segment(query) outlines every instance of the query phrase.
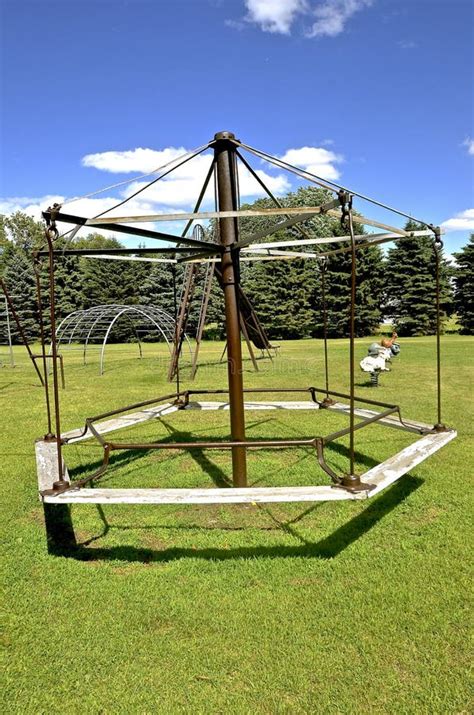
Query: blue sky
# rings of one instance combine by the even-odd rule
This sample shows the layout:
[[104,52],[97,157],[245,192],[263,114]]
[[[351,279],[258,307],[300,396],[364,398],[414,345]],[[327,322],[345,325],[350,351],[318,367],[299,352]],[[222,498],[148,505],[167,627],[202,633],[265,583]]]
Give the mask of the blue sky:
[[[474,228],[473,170],[474,154],[472,26],[474,9],[471,0],[121,0],[2,0],[2,165],[0,211],[6,213],[21,207],[35,215],[54,197],[74,197],[153,169],[182,152],[204,144],[220,129],[229,129],[247,143],[311,168],[325,176],[446,228],[445,244],[448,254],[462,246]],[[156,212],[189,209],[207,165],[205,158],[132,208]],[[127,186],[69,206],[69,211],[93,216],[126,194]],[[296,186],[291,177],[254,160],[277,194]],[[404,221],[356,201],[356,208],[375,218],[399,225]],[[245,201],[259,194],[244,176]]]

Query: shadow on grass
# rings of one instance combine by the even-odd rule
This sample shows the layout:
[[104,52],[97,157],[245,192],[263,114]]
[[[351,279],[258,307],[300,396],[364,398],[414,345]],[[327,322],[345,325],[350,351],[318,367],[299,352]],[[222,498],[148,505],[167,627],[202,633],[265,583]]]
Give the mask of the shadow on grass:
[[284,522],[275,517],[266,504],[261,507],[285,534],[289,534],[299,540],[301,544],[295,545],[238,547],[231,549],[209,548],[187,548],[179,547],[160,550],[156,550],[124,545],[106,548],[89,548],[88,544],[105,536],[110,528],[102,508],[99,506],[99,513],[104,525],[104,532],[82,544],[76,543],[69,509],[67,505],[54,505],[44,504],[46,525],[48,536],[48,550],[50,554],[86,561],[119,561],[149,563],[170,561],[188,557],[193,559],[218,560],[258,558],[275,558],[296,557],[330,559],[335,557],[365,534],[423,484],[423,480],[407,475],[369,503],[369,506],[331,534],[318,542],[311,542],[302,537],[293,526],[316,507],[305,507],[302,514],[290,521]]
[[[220,487],[230,487],[232,485],[226,474],[215,464],[206,455],[202,449],[188,449],[187,453],[199,466],[203,472],[210,477],[215,486]],[[112,456],[109,463],[110,472],[110,476],[114,476],[114,468],[127,466],[155,450],[125,450],[115,452]],[[82,473],[89,473],[95,470],[102,464],[102,459],[86,465],[80,465],[68,471],[73,478],[79,478]],[[185,432],[180,432],[178,440],[172,435],[161,440],[164,445],[168,442],[182,441],[184,442],[193,440],[193,434]],[[101,481],[104,482],[108,480],[104,476]]]
[[[221,487],[227,487],[232,486],[227,476],[205,455],[203,450],[197,448],[186,451],[205,473],[209,475],[216,486]],[[113,469],[129,465],[156,450],[131,449],[113,452],[109,461],[109,468],[112,476]],[[168,442],[186,442],[199,441],[195,433],[176,429],[172,424],[161,418],[160,424],[166,427],[169,434],[160,440],[164,445]],[[72,480],[78,479],[85,474],[94,473],[102,463],[103,458],[69,468],[69,475]],[[247,424],[247,431],[269,421],[268,418]],[[215,436],[209,435],[204,436],[200,435],[201,441],[216,441]],[[103,477],[102,482],[107,481]]]

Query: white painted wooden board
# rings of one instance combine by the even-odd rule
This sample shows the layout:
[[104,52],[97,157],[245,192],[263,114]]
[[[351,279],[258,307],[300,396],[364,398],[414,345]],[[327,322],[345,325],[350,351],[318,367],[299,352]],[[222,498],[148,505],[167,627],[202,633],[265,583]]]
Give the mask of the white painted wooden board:
[[[40,491],[51,489],[54,482],[59,480],[57,446],[56,442],[47,442],[43,440],[38,440],[35,444],[35,448],[37,469],[38,487]],[[63,474],[64,478],[68,483],[70,480],[66,465],[63,459]]]
[[[267,401],[245,402],[245,411],[260,410],[271,410],[275,409],[290,410],[319,410],[320,408],[318,404],[308,400],[306,401]],[[380,420],[381,424],[398,429],[408,429],[413,432],[419,433],[419,429],[431,429],[432,425],[427,424],[404,419],[405,427],[399,422],[398,417],[390,416]],[[193,410],[229,410],[229,402],[216,402],[198,401],[190,403],[186,409]],[[350,409],[349,405],[337,402],[328,408],[333,411],[344,413],[349,415]],[[354,412],[357,416],[364,417],[371,417],[379,414],[377,411],[363,408],[356,408]]]
[[[404,423],[405,424],[401,424],[397,416],[392,415],[377,421],[386,426],[407,431],[408,430],[419,434],[420,429],[426,430],[431,430],[433,426],[428,424],[402,418]],[[343,403],[337,403],[329,407],[328,409],[350,415],[350,406]],[[364,417],[371,417],[379,413],[373,410],[362,408],[356,408],[354,411],[357,416]]]
[[458,433],[454,430],[448,430],[445,432],[431,433],[424,436],[395,455],[389,458],[382,463],[372,468],[363,475],[363,481],[371,484],[375,484],[376,488],[371,491],[368,496],[373,497],[388,486],[393,483],[400,477],[407,473],[456,437]]
[[[319,404],[308,401],[257,401],[253,402],[247,401],[243,404],[246,411],[271,410],[319,410]],[[196,401],[189,403],[185,410],[219,410],[226,411],[230,409],[229,402],[205,401]]]
[[355,500],[371,498],[390,485],[456,437],[454,429],[444,432],[428,434],[361,476],[361,481],[375,486],[374,490],[352,493],[330,486],[256,488],[190,489],[87,489],[73,490],[54,495],[46,495],[42,499],[48,503],[91,503],[114,504],[124,503],[133,504],[215,504],[293,502],[305,502]]
[[[135,413],[127,414],[105,421],[93,424],[100,434],[104,434],[127,427],[133,426],[149,420],[158,418],[162,416],[176,412],[178,408],[170,403],[166,403],[157,407],[145,409]],[[93,434],[88,430],[85,435],[81,435],[83,428],[78,428],[62,434],[62,437],[67,439],[69,444],[92,438]]]
[[321,486],[298,487],[252,488],[187,489],[113,489],[105,488],[83,489],[65,492],[56,496],[45,496],[44,501],[51,503],[89,503],[118,504],[122,503],[133,504],[223,504],[322,501],[337,501],[354,499],[354,495],[340,489],[335,489],[330,486]]
[[[95,427],[100,434],[105,434],[113,431],[132,426],[176,412],[179,408],[170,403],[166,403],[155,407],[150,407],[134,413],[121,415],[112,419],[96,423]],[[245,411],[274,410],[278,409],[285,410],[319,410],[319,405],[309,400],[303,401],[245,401]],[[185,410],[208,410],[225,411],[229,410],[229,403],[221,401],[195,401],[189,403]],[[92,438],[92,434],[88,432],[81,437],[82,428],[63,433],[62,437],[67,439],[70,444]],[[430,429],[431,425],[411,420],[404,420],[410,431],[416,432],[420,429]],[[404,429],[397,418],[390,416],[379,421],[384,425],[398,429]],[[362,417],[370,417],[378,414],[376,411],[362,408],[355,408],[355,415]],[[328,409],[349,414],[350,407],[342,403],[336,403]]]

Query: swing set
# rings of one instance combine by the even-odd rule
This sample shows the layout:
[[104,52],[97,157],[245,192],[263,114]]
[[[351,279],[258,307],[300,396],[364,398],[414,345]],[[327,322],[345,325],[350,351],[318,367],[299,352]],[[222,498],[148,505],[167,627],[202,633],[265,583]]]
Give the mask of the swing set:
[[[44,374],[48,431],[36,444],[37,466],[40,499],[49,507],[81,503],[188,504],[227,504],[249,502],[302,502],[354,500],[372,498],[454,438],[457,432],[443,424],[441,416],[440,281],[441,229],[418,219],[424,230],[408,231],[353,213],[353,201],[356,197],[403,217],[412,218],[408,214],[308,172],[237,140],[231,132],[218,132],[210,142],[152,172],[152,180],[113,208],[117,208],[179,167],[206,151],[212,152],[212,163],[192,213],[110,216],[111,208],[92,219],[62,212],[64,205],[54,205],[42,214],[46,222],[44,247],[34,255],[38,271],[41,260],[47,259],[49,278],[49,304],[52,339],[52,397],[45,369]],[[156,248],[119,249],[120,254],[163,254],[159,260],[169,264],[175,278],[177,263],[211,266],[224,295],[227,348],[227,388],[194,390],[181,387],[179,364],[181,330],[179,317],[184,308],[178,304],[175,280],[174,391],[85,419],[84,427],[62,433],[58,375],[54,271],[55,261],[71,253],[87,256],[91,251],[70,248],[72,239],[83,225],[160,241]],[[435,425],[406,419],[397,405],[355,395],[355,325],[357,252],[365,247],[395,241],[408,236],[432,236],[436,265],[436,292],[437,330],[436,341],[437,417]],[[252,262],[297,259],[321,261],[323,300],[325,386],[244,389],[241,336],[250,322],[242,319],[244,298],[240,282],[240,261]],[[227,450],[232,454],[232,488],[112,488],[98,486],[115,452],[130,450]],[[326,294],[326,257],[347,251],[351,258],[351,283],[348,394],[334,391],[329,387]],[[230,440],[143,442],[113,439],[113,431],[182,411],[196,412],[221,409],[230,413]],[[315,461],[329,480],[327,484],[310,486],[249,487],[247,477],[247,450],[294,448],[314,449]],[[297,439],[247,439],[245,415],[257,410],[328,410],[346,415],[349,425],[334,433]],[[283,207],[249,163],[244,153],[265,161],[333,193],[334,199],[320,206]],[[372,423],[418,436],[414,443],[362,474],[356,472],[355,434]],[[96,471],[75,481],[70,479],[62,447],[93,438],[102,450],[102,463]],[[240,209],[238,173],[242,164],[274,202],[274,209]],[[345,236],[314,237],[302,224],[317,215],[333,217],[348,229]],[[346,472],[339,474],[326,461],[325,446],[349,435],[349,462]],[[239,219],[247,217],[276,217],[277,222],[268,227],[242,237]],[[188,221],[180,236],[138,227],[141,222],[180,221]],[[214,219],[215,233],[213,240],[188,235],[193,222]],[[211,177],[214,177],[216,211],[199,211]],[[300,232],[301,238],[261,243],[264,238],[293,226]],[[69,240],[65,248],[55,248],[60,221],[75,226],[63,235]],[[376,228],[382,232],[356,235],[353,222]],[[113,249],[101,252],[113,258],[117,251]],[[294,399],[281,400],[281,394]]]

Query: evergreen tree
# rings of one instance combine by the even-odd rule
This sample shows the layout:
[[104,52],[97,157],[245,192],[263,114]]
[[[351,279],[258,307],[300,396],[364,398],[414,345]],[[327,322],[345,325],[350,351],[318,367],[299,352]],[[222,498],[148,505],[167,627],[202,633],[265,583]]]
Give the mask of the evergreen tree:
[[[436,332],[436,262],[434,242],[431,237],[411,236],[398,240],[395,247],[389,250],[385,275],[386,292],[385,315],[393,321],[396,329],[402,335],[428,335]],[[443,313],[442,320],[451,308],[452,302],[452,291],[449,281],[449,269],[446,261],[441,255],[440,266],[440,302]],[[404,229],[414,231],[421,228],[416,223],[409,221]]]
[[462,328],[462,333],[472,335],[474,332],[474,234],[471,234],[468,244],[461,249],[460,252],[453,254],[457,263],[454,274],[455,294],[455,306]]
[[[163,309],[174,317],[173,265],[165,263],[146,263],[147,268],[141,284],[139,285],[138,302],[144,305],[152,305]],[[179,300],[183,277],[183,270],[182,265],[175,266],[177,298]],[[158,253],[156,257],[160,257]]]
[[[10,243],[4,251],[4,270],[3,277],[9,294],[24,331],[29,341],[33,341],[38,338],[39,334],[35,279],[31,260],[24,251]],[[16,343],[21,342],[21,338],[14,320],[10,318],[12,341]]]
[[[126,303],[128,298],[133,295],[135,286],[127,280],[130,264],[126,261],[118,261],[102,260],[94,258],[80,257],[82,305],[85,309],[101,305]],[[81,244],[77,244],[79,248],[99,248],[104,250],[123,247],[118,241],[93,234],[84,241],[83,238]]]
[[[80,260],[78,256],[64,255],[59,255],[55,257],[55,294],[56,316],[57,321],[60,321],[72,312],[82,308],[83,302],[81,283]],[[60,250],[68,246],[63,239],[58,239],[54,245],[56,250]]]
[[[139,288],[143,280],[143,276],[149,264],[124,260],[109,260],[86,257],[80,257],[82,308],[87,309],[103,305],[133,305],[138,303]],[[105,238],[98,234],[92,234],[76,244],[80,248],[98,248],[104,250],[123,247],[121,243],[115,238]],[[119,320],[115,323],[109,338],[109,342],[124,342],[135,339],[135,333],[129,320]]]
[[[244,286],[270,336],[275,339],[289,337],[322,336],[323,330],[321,264],[315,259],[254,263],[243,271]],[[383,260],[381,250],[376,246],[357,250],[356,335],[367,335],[377,329],[381,317]],[[349,334],[351,259],[350,253],[338,253],[328,258],[326,281],[326,297],[328,321],[328,333],[332,338],[345,336]],[[347,229],[342,227],[337,219],[319,214],[300,225],[313,237],[325,237],[347,235]],[[281,200],[285,206],[311,206],[324,204],[333,198],[331,192],[321,189],[303,187]],[[265,226],[281,221],[281,217],[270,219],[253,216],[247,223],[241,222],[246,236]],[[262,241],[298,239],[302,238],[300,231],[294,226]],[[305,250],[312,252],[335,249],[348,245],[339,243],[334,245],[312,246]],[[253,208],[274,206],[268,199],[261,199],[254,203]],[[355,231],[359,234],[363,233],[363,227],[355,223]]]
[[7,251],[6,250],[9,246],[11,242],[7,237],[6,217],[0,214],[0,273],[2,276],[6,266]]

